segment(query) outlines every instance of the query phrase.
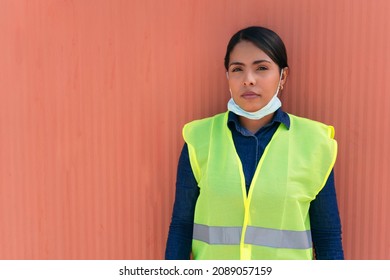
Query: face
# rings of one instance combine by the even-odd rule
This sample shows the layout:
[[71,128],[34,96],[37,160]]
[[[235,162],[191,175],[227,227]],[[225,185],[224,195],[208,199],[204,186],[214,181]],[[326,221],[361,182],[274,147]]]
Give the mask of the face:
[[[248,41],[241,41],[235,46],[230,54],[230,57],[228,69],[228,82],[232,97],[238,106],[239,106],[246,111],[251,112],[257,111],[266,105],[272,98],[276,92],[279,83],[280,75],[280,70],[278,65],[267,55],[255,45]],[[284,85],[288,72],[288,68],[285,68],[283,72],[282,79],[280,85]]]

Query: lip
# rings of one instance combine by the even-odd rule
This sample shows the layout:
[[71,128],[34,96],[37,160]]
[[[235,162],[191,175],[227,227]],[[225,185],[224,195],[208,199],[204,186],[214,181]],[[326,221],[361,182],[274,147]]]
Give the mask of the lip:
[[254,93],[256,92],[249,91],[247,92],[243,92],[245,93],[241,94],[241,97],[245,99],[251,99],[259,97],[261,95]]

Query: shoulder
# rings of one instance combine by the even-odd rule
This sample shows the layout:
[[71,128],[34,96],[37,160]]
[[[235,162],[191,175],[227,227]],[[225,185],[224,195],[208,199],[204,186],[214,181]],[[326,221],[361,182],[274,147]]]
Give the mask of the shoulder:
[[210,117],[194,120],[184,125],[183,130],[183,132],[184,136],[193,134],[197,134],[200,132],[205,133],[212,128],[212,126],[216,123],[223,123],[225,120],[227,116],[227,112],[223,112]]
[[310,132],[308,133],[322,134],[322,135],[333,139],[334,137],[334,127],[315,120],[310,119],[290,114],[288,114],[290,118],[291,123],[291,127],[295,130],[304,130]]

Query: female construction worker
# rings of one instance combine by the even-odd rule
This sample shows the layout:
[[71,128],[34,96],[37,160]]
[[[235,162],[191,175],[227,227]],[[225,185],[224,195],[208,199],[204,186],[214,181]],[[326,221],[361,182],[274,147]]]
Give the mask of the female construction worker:
[[334,127],[283,112],[278,95],[285,86],[289,72],[286,50],[283,42],[276,33],[266,28],[254,26],[238,31],[228,43],[225,59],[225,66],[231,97],[227,105],[228,111],[205,119],[192,121],[184,126],[183,135],[185,142],[179,161],[176,188],[176,194],[165,254],[166,259],[276,259],[344,259],[341,237],[341,227],[335,189],[333,169],[337,153],[337,144],[334,140]]

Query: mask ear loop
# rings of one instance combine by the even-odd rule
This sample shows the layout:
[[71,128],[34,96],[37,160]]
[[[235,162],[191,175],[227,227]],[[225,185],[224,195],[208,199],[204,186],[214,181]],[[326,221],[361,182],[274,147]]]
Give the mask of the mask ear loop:
[[281,85],[282,76],[283,76],[284,69],[282,68],[281,70],[280,77],[277,90],[277,94],[275,95],[279,95],[279,90],[283,90],[283,85]]
[[283,85],[281,85],[281,81],[283,76],[284,70],[282,67],[280,76],[279,85],[280,91],[284,90],[283,89]]
[[[226,77],[229,81],[229,74],[227,70],[226,73]],[[229,86],[229,91],[232,99],[232,92],[230,87]]]

